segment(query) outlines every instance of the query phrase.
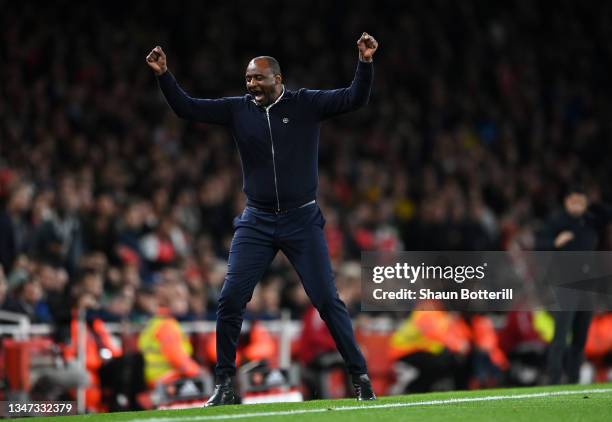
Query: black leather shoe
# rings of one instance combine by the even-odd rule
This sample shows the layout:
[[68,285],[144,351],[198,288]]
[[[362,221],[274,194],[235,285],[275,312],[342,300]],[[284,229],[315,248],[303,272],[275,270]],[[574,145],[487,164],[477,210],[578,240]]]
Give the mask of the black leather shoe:
[[220,381],[220,383],[215,385],[214,392],[205,405],[206,407],[213,406],[227,405],[240,404],[241,400],[240,396],[235,392],[230,378]]
[[374,394],[370,380],[367,374],[363,374],[356,377],[353,377],[352,381],[356,396],[357,400],[361,401],[372,400],[376,400],[376,395]]

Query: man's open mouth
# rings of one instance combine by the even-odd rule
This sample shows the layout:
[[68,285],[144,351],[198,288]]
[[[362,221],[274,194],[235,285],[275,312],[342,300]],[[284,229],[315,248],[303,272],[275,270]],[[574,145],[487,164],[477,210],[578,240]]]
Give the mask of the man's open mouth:
[[261,91],[250,91],[250,94],[254,97],[255,101],[260,102],[264,99],[264,93]]

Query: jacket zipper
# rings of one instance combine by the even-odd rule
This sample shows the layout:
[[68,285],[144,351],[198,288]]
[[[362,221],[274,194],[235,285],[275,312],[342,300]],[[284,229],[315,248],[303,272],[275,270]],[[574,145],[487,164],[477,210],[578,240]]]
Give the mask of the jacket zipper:
[[280,205],[278,189],[277,174],[275,162],[275,154],[273,138],[271,125],[269,111],[270,106],[265,109],[270,136],[271,144],[271,149],[273,165],[274,178],[275,190],[277,202],[277,212],[280,212]]

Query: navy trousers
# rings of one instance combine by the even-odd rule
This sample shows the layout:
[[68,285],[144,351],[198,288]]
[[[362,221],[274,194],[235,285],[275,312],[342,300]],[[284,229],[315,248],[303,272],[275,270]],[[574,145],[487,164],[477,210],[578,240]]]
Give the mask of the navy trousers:
[[350,319],[345,304],[339,299],[323,230],[325,221],[317,204],[311,204],[304,207],[291,210],[278,214],[247,207],[241,215],[234,220],[235,231],[230,250],[227,275],[220,295],[217,314],[216,335],[217,364],[215,370],[217,379],[235,375],[236,348],[246,305],[251,298],[256,285],[261,279],[279,250],[283,252],[294,267],[300,278],[307,294],[327,325],[339,351],[343,358],[350,373],[356,375],[367,373],[365,360],[355,340]]

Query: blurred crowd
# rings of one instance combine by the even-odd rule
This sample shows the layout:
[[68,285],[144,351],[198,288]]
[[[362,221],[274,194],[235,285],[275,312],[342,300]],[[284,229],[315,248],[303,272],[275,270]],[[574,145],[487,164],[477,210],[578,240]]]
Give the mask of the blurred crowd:
[[[357,61],[356,40],[365,29],[381,42],[375,62],[375,84],[370,104],[364,110],[325,123],[321,133],[318,200],[328,221],[325,229],[341,295],[354,315],[359,312],[359,254],[365,250],[501,250],[513,247],[532,249],[538,226],[560,203],[563,190],[579,176],[593,201],[610,199],[610,101],[610,80],[607,70],[612,62],[612,5],[601,0],[594,3],[511,1],[502,5],[470,2],[264,2],[257,3],[166,2],[152,7],[145,2],[59,2],[44,3],[0,1],[0,223],[0,308],[29,315],[34,323],[69,320],[69,310],[82,299],[105,321],[142,321],[151,316],[156,285],[173,285],[172,313],[180,320],[214,319],[217,295],[223,282],[233,219],[244,207],[239,157],[231,136],[219,127],[182,121],[171,113],[144,58],[154,45],[164,46],[171,70],[185,90],[197,98],[244,94],[244,69],[249,59],[265,53],[279,59],[287,87],[335,88],[349,84]],[[253,319],[277,318],[283,308],[299,319],[309,303],[298,278],[284,257],[279,255],[255,292],[246,317]],[[612,237],[603,235],[601,248],[610,249]]]

